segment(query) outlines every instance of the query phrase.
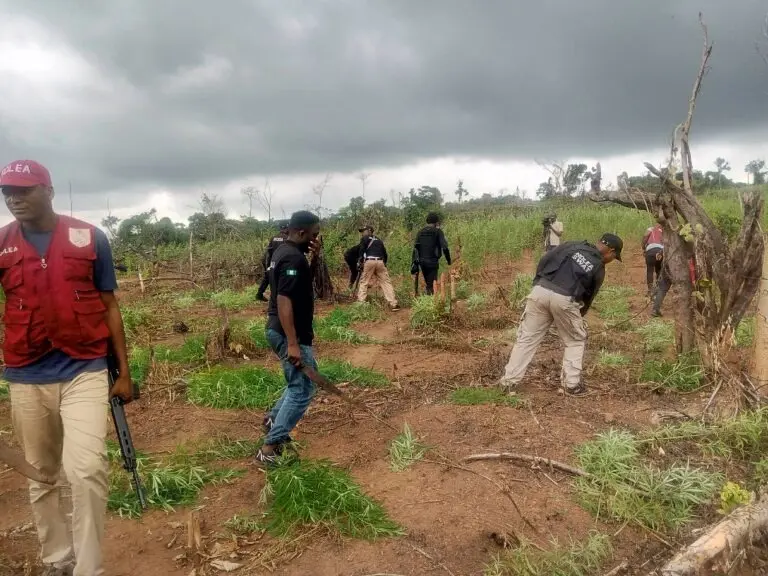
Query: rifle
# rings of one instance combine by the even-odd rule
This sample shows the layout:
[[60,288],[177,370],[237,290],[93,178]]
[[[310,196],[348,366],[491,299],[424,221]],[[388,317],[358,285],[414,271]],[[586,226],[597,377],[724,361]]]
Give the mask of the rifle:
[[419,256],[417,250],[414,248],[412,252],[412,256],[411,273],[414,277],[414,292],[416,297],[420,296],[419,295],[419,270],[420,272]]
[[353,295],[356,297],[359,287],[360,282],[364,267],[364,261],[361,257],[357,263],[357,274],[354,286]]
[[[142,510],[147,509],[147,504],[141,481],[138,472],[136,455],[125,413],[123,400],[117,396],[110,398],[111,413],[124,463],[123,467],[131,475],[136,493]],[[114,354],[110,353],[107,357],[109,388],[113,386],[115,381],[119,376],[119,371]],[[133,382],[133,398],[138,400],[140,394],[138,386]]]

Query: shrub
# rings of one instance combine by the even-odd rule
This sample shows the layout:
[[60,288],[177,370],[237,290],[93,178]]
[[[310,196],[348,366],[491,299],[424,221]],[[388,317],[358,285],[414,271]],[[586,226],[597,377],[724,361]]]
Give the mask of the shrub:
[[284,380],[282,375],[258,366],[249,366],[237,368],[227,368],[218,366],[208,370],[191,374],[187,395],[189,401],[194,404],[221,409],[244,408],[252,408],[265,409],[270,408],[279,397],[284,386]]

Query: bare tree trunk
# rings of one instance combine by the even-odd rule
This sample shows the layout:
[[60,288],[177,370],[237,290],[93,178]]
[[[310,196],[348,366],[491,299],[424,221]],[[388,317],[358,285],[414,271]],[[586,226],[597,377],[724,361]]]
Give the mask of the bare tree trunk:
[[751,366],[751,374],[753,381],[758,388],[768,383],[768,354],[765,353],[768,348],[768,278],[764,275],[768,269],[768,251],[764,251],[763,262],[763,276],[761,277],[759,290],[757,311],[755,317],[755,330],[753,346],[753,354]]

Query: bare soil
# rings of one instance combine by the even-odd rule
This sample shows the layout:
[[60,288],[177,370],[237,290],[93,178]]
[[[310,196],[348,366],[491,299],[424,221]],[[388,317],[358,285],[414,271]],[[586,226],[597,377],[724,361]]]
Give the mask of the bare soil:
[[[612,534],[615,553],[605,570],[628,558],[632,574],[646,574],[679,543],[670,536],[661,537],[639,528],[598,522],[575,502],[569,477],[555,470],[521,467],[506,463],[477,463],[458,466],[460,459],[475,452],[509,450],[572,462],[574,447],[600,431],[616,426],[637,429],[651,426],[654,410],[698,411],[706,401],[709,390],[689,395],[656,394],[637,384],[633,369],[605,369],[594,362],[601,348],[631,354],[638,363],[643,354],[635,333],[604,333],[601,321],[590,312],[590,338],[584,376],[591,393],[585,397],[565,397],[558,388],[562,345],[552,336],[544,342],[519,392],[528,402],[525,408],[450,405],[449,392],[459,386],[492,385],[500,375],[510,348],[505,335],[520,315],[498,303],[474,317],[461,311],[462,320],[436,337],[414,334],[408,326],[408,310],[388,314],[384,321],[355,326],[381,343],[359,346],[319,343],[317,357],[334,357],[383,372],[393,380],[389,389],[353,392],[398,430],[405,422],[434,450],[421,462],[400,473],[390,471],[386,449],[396,433],[364,412],[353,414],[335,398],[320,395],[296,430],[306,458],[326,458],[348,469],[368,494],[381,501],[391,516],[408,530],[406,537],[369,542],[333,538],[317,531],[295,543],[278,542],[265,535],[234,541],[223,524],[235,514],[258,514],[263,508],[259,501],[264,475],[246,459],[232,464],[248,471],[233,483],[206,488],[200,501],[204,537],[233,549],[235,561],[248,565],[236,574],[298,574],[359,576],[378,573],[410,575],[433,574],[478,575],[500,548],[489,536],[492,532],[515,534],[546,548],[552,540],[583,539],[592,529]],[[152,454],[172,449],[179,444],[222,434],[243,438],[258,438],[262,413],[243,410],[220,411],[192,406],[182,396],[148,390],[141,401],[130,405],[128,415],[136,447]],[[168,513],[153,510],[138,521],[109,517],[104,545],[107,575],[188,576],[192,569],[185,556],[187,508]],[[0,468],[0,575],[35,574],[37,546],[23,479],[11,471]],[[625,263],[609,266],[607,284],[631,284],[637,291],[630,304],[637,323],[647,320],[650,310],[645,299],[645,268],[641,257],[630,255]],[[514,274],[509,267],[488,266],[478,284],[508,286]],[[0,402],[0,430],[5,440],[10,438],[9,402]],[[515,264],[515,272],[531,272],[534,265],[529,258]],[[267,549],[272,556],[259,563],[254,560]],[[244,315],[264,314],[257,307]]]

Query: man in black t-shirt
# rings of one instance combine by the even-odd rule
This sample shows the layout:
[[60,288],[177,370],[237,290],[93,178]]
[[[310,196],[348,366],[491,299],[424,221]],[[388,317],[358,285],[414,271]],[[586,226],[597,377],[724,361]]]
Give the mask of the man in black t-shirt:
[[447,241],[440,227],[440,216],[433,212],[428,214],[426,221],[427,225],[418,232],[413,251],[413,265],[418,264],[421,269],[425,282],[425,295],[433,294],[435,281],[437,280],[440,259],[443,254],[449,267],[451,263],[451,257]]
[[281,222],[279,228],[279,234],[271,239],[266,249],[262,264],[264,270],[264,274],[256,296],[256,299],[260,301],[266,301],[264,293],[269,285],[270,272],[272,268],[272,258],[277,247],[284,242],[287,232],[287,222]]
[[373,226],[367,225],[358,230],[362,235],[359,252],[362,263],[362,275],[359,289],[358,302],[366,302],[369,286],[378,284],[381,288],[384,296],[393,311],[400,310],[386,265],[388,260],[386,248],[382,240],[374,235]]
[[293,214],[289,222],[286,240],[273,253],[270,279],[270,296],[266,329],[266,337],[271,347],[280,359],[287,384],[282,396],[262,422],[266,432],[263,446],[256,455],[256,462],[268,466],[275,465],[284,445],[291,440],[289,434],[303,416],[314,394],[314,385],[300,369],[305,365],[317,370],[312,350],[314,302],[312,279],[306,254],[317,249],[320,227],[319,218],[310,212],[302,211]]

